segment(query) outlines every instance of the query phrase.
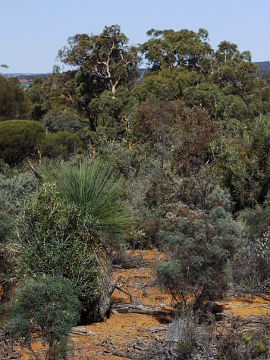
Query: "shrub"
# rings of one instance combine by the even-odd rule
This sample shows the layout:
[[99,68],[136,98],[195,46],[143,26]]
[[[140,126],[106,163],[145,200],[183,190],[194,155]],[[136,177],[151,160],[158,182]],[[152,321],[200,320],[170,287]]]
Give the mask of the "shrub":
[[16,226],[15,218],[20,210],[23,198],[35,189],[37,185],[37,180],[31,172],[19,172],[18,169],[6,167],[3,173],[0,172],[0,250],[0,283],[7,291],[10,284],[10,280],[13,276],[13,263],[10,257],[10,241],[15,231],[15,224]]
[[211,347],[212,336],[210,327],[206,330],[205,326],[200,324],[199,318],[193,313],[189,310],[184,313],[179,317],[172,320],[168,327],[168,340],[169,344],[173,344],[175,348],[177,355],[175,358],[180,359],[186,359],[201,358],[205,359],[212,358],[213,354]]
[[221,337],[217,343],[216,348],[217,349],[216,354],[218,359],[223,360],[268,360],[270,352],[270,340],[269,327],[267,330],[267,324],[263,324],[262,321],[257,330],[253,331],[247,331],[243,332],[243,330],[238,328],[233,328],[233,326],[225,332],[225,334]]
[[25,196],[33,191],[37,186],[37,180],[32,172],[26,171],[27,172],[21,171],[21,172],[14,168],[10,173],[6,175],[0,173],[0,187],[1,193],[3,198],[7,204],[8,208],[13,208],[12,211],[17,206],[18,202],[22,201]]
[[159,157],[163,166],[165,162],[170,162],[174,168],[175,172],[183,174],[195,173],[209,158],[210,152],[210,143],[215,138],[217,131],[217,124],[211,120],[206,110],[199,107],[195,107],[191,109],[187,108],[181,101],[155,101],[151,100],[140,105],[134,115],[131,123],[132,133],[132,141],[143,143],[147,151]]
[[7,326],[7,330],[12,337],[23,342],[31,350],[32,334],[38,331],[45,340],[48,345],[47,356],[48,359],[66,359],[68,350],[68,336],[71,328],[77,324],[79,317],[79,312],[80,304],[72,286],[69,281],[61,277],[53,277],[44,275],[33,278],[27,278],[22,282],[17,290],[16,296],[12,308],[12,313],[11,318]]
[[7,238],[11,231],[13,222],[12,221],[8,213],[6,208],[6,204],[1,195],[0,197],[0,247],[4,242],[6,238]]
[[240,213],[239,219],[242,222],[245,234],[244,239],[234,261],[232,271],[234,283],[239,287],[251,291],[270,292],[270,218],[269,193],[263,206],[258,206],[254,209],[248,209]]
[[53,276],[62,276],[69,279],[72,283],[85,309],[91,310],[91,305],[95,300],[98,293],[98,283],[97,279],[100,272],[100,268],[93,250],[91,241],[92,237],[91,220],[84,216],[76,206],[69,205],[60,199],[55,184],[44,183],[42,187],[27,200],[18,223],[18,244],[20,251],[17,257],[17,262],[19,273],[22,277],[25,273],[30,277],[43,273]]
[[242,289],[246,289],[252,291],[269,292],[270,288],[270,230],[261,237],[253,241],[246,241],[237,254],[235,258],[233,269],[233,276],[235,284]]
[[20,252],[16,257],[19,270],[22,276],[25,273],[31,276],[42,273],[53,275],[61,275],[70,280],[73,284],[83,305],[82,314],[82,321],[103,320],[105,315],[109,308],[112,285],[110,277],[110,266],[106,253],[115,239],[120,237],[128,227],[130,220],[128,214],[121,198],[121,191],[118,180],[113,173],[111,169],[98,162],[91,162],[90,164],[84,163],[77,167],[65,167],[59,170],[54,182],[45,182],[38,191],[26,203],[20,219],[18,231],[18,244]]
[[215,163],[218,176],[222,185],[228,188],[236,204],[236,209],[239,210],[249,206],[254,207],[258,204],[262,204],[265,199],[270,182],[269,162],[270,150],[270,133],[269,118],[266,116],[245,124],[232,120],[225,124],[222,134],[212,143],[213,151],[215,154]]
[[45,141],[42,148],[42,152],[44,156],[51,158],[55,158],[60,157],[66,160],[72,155],[76,153],[81,144],[80,141],[79,136],[66,131],[62,131],[64,132],[50,133],[46,134]]
[[42,145],[45,135],[45,131],[43,127],[40,123],[34,121],[22,120],[12,120],[8,121],[4,121],[0,122],[0,156],[3,160],[9,164],[14,164],[18,163],[28,156],[35,154],[38,148]]
[[56,132],[63,131],[74,132],[78,131],[81,127],[80,121],[80,117],[73,111],[66,109],[50,109],[45,115],[42,119],[42,122],[47,130],[50,132]]
[[14,223],[6,208],[6,204],[3,198],[0,195],[0,302],[1,300],[1,287],[3,287],[7,288],[7,285],[9,276],[9,261],[7,252],[6,247],[6,245],[8,238],[12,232],[14,225]]
[[170,291],[173,297],[178,301],[186,301],[186,297],[193,293],[195,301],[194,304],[194,309],[201,308],[204,302],[221,297],[227,286],[228,280],[228,271],[227,273],[228,262],[233,255],[241,234],[241,227],[233,220],[231,215],[219,206],[214,207],[207,213],[200,210],[190,210],[187,206],[183,205],[176,211],[177,217],[169,217],[169,220],[164,221],[160,233],[163,248],[168,256],[168,260],[157,264],[157,275],[160,286]]

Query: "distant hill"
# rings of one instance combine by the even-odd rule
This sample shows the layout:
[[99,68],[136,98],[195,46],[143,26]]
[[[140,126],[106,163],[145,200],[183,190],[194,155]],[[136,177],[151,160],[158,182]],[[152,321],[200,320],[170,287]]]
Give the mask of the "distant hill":
[[33,79],[39,77],[44,78],[48,78],[49,74],[47,73],[2,73],[3,76],[8,78],[15,77],[19,79]]
[[255,64],[257,64],[259,69],[258,70],[259,75],[261,76],[265,76],[269,74],[270,74],[270,61],[266,61],[262,62],[255,62]]
[[[50,74],[48,73],[7,73],[2,75],[9,78],[12,77],[16,77],[18,78],[20,83],[24,84],[25,83],[31,83],[34,79],[38,77],[46,79],[48,79],[48,78]],[[258,67],[258,72],[259,76],[265,76],[269,74],[270,74],[270,61],[264,61],[262,62],[254,62]],[[139,68],[138,71],[138,77],[135,81],[135,82],[140,83],[142,79],[147,71],[147,69],[143,68]]]

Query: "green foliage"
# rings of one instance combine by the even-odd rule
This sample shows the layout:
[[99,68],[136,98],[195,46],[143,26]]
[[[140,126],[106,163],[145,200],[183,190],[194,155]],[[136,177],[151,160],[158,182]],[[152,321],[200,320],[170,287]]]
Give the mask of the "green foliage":
[[48,346],[47,355],[47,359],[66,359],[68,354],[68,338],[71,328],[76,325],[79,319],[79,314],[80,304],[72,286],[69,281],[61,277],[52,277],[45,275],[32,278],[27,278],[22,282],[17,290],[15,299],[13,303],[11,318],[7,326],[7,330],[11,336],[17,340],[20,340],[31,349],[32,334],[38,330],[41,336],[46,342]]
[[19,84],[18,79],[14,78],[6,78],[0,75],[0,120],[7,119],[21,119],[26,117],[28,113],[30,106],[30,101],[24,91],[20,88]]
[[215,160],[217,172],[222,184],[229,189],[236,203],[238,209],[247,206],[253,206],[264,201],[269,184],[269,149],[270,143],[269,130],[269,117],[265,116],[243,125],[238,122],[231,122],[224,125],[225,129],[222,135],[213,142],[212,147],[215,154]]
[[213,52],[208,42],[208,32],[204,29],[199,29],[197,33],[186,29],[178,30],[180,31],[168,30],[158,30],[152,29],[147,32],[147,35],[151,38],[141,46],[141,51],[149,62],[153,70],[160,69],[166,67],[170,68],[179,66],[183,66],[203,72],[209,71],[211,63],[211,56]]
[[0,174],[0,188],[2,196],[6,203],[7,207],[12,209],[14,211],[17,206],[19,202],[22,202],[23,198],[28,194],[32,192],[37,186],[37,180],[31,171],[20,171],[17,169],[13,169],[10,173],[6,174]]
[[241,212],[239,218],[245,233],[244,239],[233,263],[233,280],[238,287],[257,292],[259,291],[268,293],[270,289],[270,220],[269,193],[263,206],[258,206],[254,209],[247,209]]
[[145,101],[150,98],[162,101],[169,100],[175,100],[179,94],[179,90],[175,78],[169,77],[167,71],[164,75],[164,71],[160,71],[162,72],[147,75],[143,78],[141,83],[135,86],[133,90],[137,98],[141,102]]
[[3,160],[12,165],[18,163],[28,156],[35,155],[38,148],[40,148],[44,140],[45,135],[45,131],[43,127],[40,123],[34,121],[24,120],[12,120],[8,121],[4,121],[0,122],[0,156]]
[[6,204],[4,200],[1,195],[0,200],[0,249],[1,247],[11,232],[13,222],[9,215],[7,211]]
[[80,139],[78,135],[67,131],[60,131],[55,133],[47,133],[42,148],[42,152],[43,156],[51,158],[56,158],[61,157],[66,160],[73,155],[77,153],[81,145]]
[[100,294],[105,291],[103,281],[109,272],[109,264],[105,249],[109,249],[117,240],[123,236],[130,224],[130,217],[121,198],[120,184],[113,170],[99,162],[94,161],[88,164],[86,162],[74,167],[70,166],[55,169],[54,176],[55,180],[46,181],[35,194],[26,201],[18,226],[17,248],[19,249],[16,259],[19,275],[32,276],[43,273],[55,276],[61,275],[71,281],[83,306],[83,313],[91,315],[98,304]]
[[89,306],[96,296],[98,291],[97,278],[100,271],[93,247],[93,234],[91,224],[88,214],[82,214],[79,208],[74,205],[69,205],[60,197],[55,184],[46,183],[26,201],[23,211],[18,224],[18,232],[17,245],[19,249],[19,253],[16,257],[17,266],[20,276],[26,275],[32,277],[37,274],[46,274],[54,276],[63,276],[71,281],[80,299],[85,307]]
[[187,108],[181,101],[168,101],[162,102],[154,100],[149,100],[139,106],[133,117],[131,125],[132,137],[132,141],[143,144],[149,152],[160,158],[161,166],[170,163],[177,173],[187,174],[196,170],[209,159],[211,139],[214,139],[217,131],[217,125],[211,121],[207,112],[199,107],[195,107],[192,109]]
[[75,132],[81,129],[80,119],[81,120],[79,116],[74,112],[70,110],[66,109],[59,109],[55,108],[50,110],[49,110],[42,119],[42,123],[43,123],[45,128],[50,132],[60,132],[58,131],[64,132],[62,131]]
[[36,188],[37,184],[37,180],[32,173],[20,171],[18,169],[5,166],[0,173],[0,193],[1,191],[0,200],[0,283],[7,291],[11,283],[10,281],[14,274],[13,271],[13,263],[10,254],[10,240],[14,235],[16,224],[16,217],[19,211],[24,198],[26,196]]
[[[228,274],[227,272],[228,260],[232,258],[241,234],[239,225],[233,220],[231,214],[227,212],[220,206],[216,202],[218,198],[216,190],[214,194],[210,194],[210,198],[215,199],[212,203],[212,207],[208,213],[198,210],[192,210],[182,204],[178,209],[174,217],[167,215],[172,218],[164,222],[161,230],[160,235],[164,250],[168,255],[168,260],[157,265],[157,273],[159,284],[165,289],[170,291],[173,297],[178,301],[182,301],[192,293],[195,297],[195,308],[200,308],[205,300],[212,300],[222,295],[228,283]],[[220,199],[224,197],[224,193]]]
[[6,203],[2,197],[1,195],[0,197],[0,287],[6,287],[8,282],[8,280],[10,273],[10,269],[9,258],[8,253],[6,247],[8,240],[8,239],[11,234],[14,227],[14,222],[7,210],[7,208]]
[[103,236],[108,235],[112,238],[118,235],[125,233],[129,226],[131,221],[127,207],[121,198],[121,185],[124,185],[118,179],[118,175],[114,168],[97,160],[89,162],[85,161],[77,167],[64,166],[56,176],[57,187],[63,197],[67,199],[68,203],[74,204],[84,211],[87,211],[92,223],[91,229],[94,233],[98,231],[103,233]]
[[184,29],[179,31],[169,30],[159,30],[151,29],[147,34],[151,37],[148,41],[141,45],[140,50],[146,58],[153,73],[147,74],[140,84],[136,86],[134,90],[139,101],[145,101],[150,98],[155,98],[161,100],[174,100],[179,98],[191,107],[198,106],[205,107],[213,119],[223,119],[236,118],[242,121],[269,112],[270,104],[270,92],[264,81],[255,76],[258,67],[251,62],[251,54],[246,51],[241,53],[238,49],[237,45],[224,41],[220,43],[216,52],[208,44],[208,32],[204,29],[200,29],[198,33]]
[[51,99],[52,86],[52,82],[50,78],[49,77],[48,81],[41,78],[35,78],[33,82],[27,90],[27,94],[31,100],[32,101],[32,105],[30,109],[30,118],[34,120],[41,120],[42,118],[51,107],[52,100]]
[[[99,97],[104,91],[109,90],[111,99],[117,99],[116,91],[120,85],[129,87],[137,72],[137,51],[135,47],[128,46],[128,38],[121,31],[120,26],[113,25],[109,27],[105,27],[102,33],[98,35],[78,34],[68,39],[68,45],[59,51],[59,59],[65,64],[72,66],[74,70],[70,71],[63,75],[59,75],[59,83],[56,92],[59,99],[79,110],[88,117],[91,131],[96,131],[98,117],[96,111],[99,106]],[[109,106],[111,111],[115,111],[114,107],[120,107],[115,100],[115,105],[111,103]],[[108,101],[103,97],[101,103],[105,100],[106,104]]]
[[[125,132],[123,120],[134,104],[134,100],[131,95],[129,90],[123,86],[119,86],[116,91],[114,98],[109,90],[105,90],[100,94],[99,98],[94,98],[89,105],[92,109],[96,116],[98,120],[98,124],[104,126],[113,133],[115,130],[119,132]],[[111,136],[112,139],[116,137]]]
[[103,89],[109,88],[113,93],[118,85],[126,83],[133,78],[136,72],[137,58],[136,48],[128,47],[128,38],[122,33],[119,25],[114,25],[110,26],[106,26],[101,34],[99,35],[78,34],[68,39],[68,45],[58,52],[59,58],[66,64],[90,71],[95,77],[103,83]]

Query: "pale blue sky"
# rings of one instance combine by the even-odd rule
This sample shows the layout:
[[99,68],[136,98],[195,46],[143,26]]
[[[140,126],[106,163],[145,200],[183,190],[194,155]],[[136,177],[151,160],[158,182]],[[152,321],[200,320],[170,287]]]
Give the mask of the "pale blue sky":
[[250,49],[253,61],[261,61],[270,60],[270,0],[259,0],[255,1],[247,0],[157,0],[27,0],[0,0],[0,63],[7,63],[10,67],[9,72],[51,72],[58,50],[65,45],[67,38],[77,33],[100,33],[105,25],[120,24],[123,32],[129,37],[132,45],[146,41],[146,31],[151,28],[163,29],[170,28],[177,30],[185,28],[197,31],[199,27],[205,27],[209,32],[211,45],[215,48],[220,41],[226,40],[237,43],[241,51]]

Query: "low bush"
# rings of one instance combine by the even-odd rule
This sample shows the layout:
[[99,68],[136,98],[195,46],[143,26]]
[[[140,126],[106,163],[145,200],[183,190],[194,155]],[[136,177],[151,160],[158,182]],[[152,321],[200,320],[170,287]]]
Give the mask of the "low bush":
[[66,160],[77,152],[81,145],[80,139],[78,135],[66,131],[62,131],[64,132],[47,133],[42,149],[42,155],[51,158],[56,158],[60,157]]
[[258,206],[254,209],[248,209],[240,213],[239,219],[242,223],[245,235],[240,248],[236,255],[232,268],[233,281],[238,288],[250,291],[270,293],[270,214],[269,193],[267,198],[263,205],[264,206]]
[[1,194],[6,203],[7,207],[15,209],[19,202],[21,202],[25,196],[33,191],[37,186],[37,180],[32,172],[28,171],[19,171],[18,169],[14,169],[6,175],[0,173],[0,186]]
[[37,149],[41,147],[45,137],[45,130],[43,126],[39,123],[35,121],[23,120],[12,120],[8,121],[4,121],[0,122],[0,156],[3,160],[9,164],[13,165],[21,161],[28,156],[36,156]]
[[59,198],[59,192],[54,184],[45,183],[36,193],[26,201],[22,214],[18,221],[18,234],[17,245],[19,248],[19,253],[16,258],[17,266],[20,276],[26,275],[32,277],[38,274],[43,273],[53,276],[63,276],[71,281],[85,309],[91,307],[92,302],[95,300],[99,290],[97,280],[100,270],[95,254],[92,248],[92,229],[91,218],[84,216],[76,206],[67,204]]
[[[177,302],[186,301],[187,296],[194,295],[194,309],[200,309],[205,301],[214,300],[222,296],[227,286],[229,278],[228,269],[228,262],[233,256],[241,235],[241,228],[228,212],[220,206],[215,206],[207,213],[200,210],[193,210],[183,205],[175,211],[176,216],[169,216],[169,220],[164,220],[160,233],[161,240],[163,248],[168,256],[168,260],[157,263],[157,271],[158,281],[161,287],[169,291]],[[214,191],[208,196],[213,198],[216,203],[218,192]]]
[[14,227],[14,222],[7,210],[5,201],[3,199],[0,194],[0,302],[2,296],[1,289],[3,288],[6,290],[8,287],[8,282],[10,275],[10,269],[9,258],[8,253],[6,247],[8,239]]
[[39,332],[41,336],[46,342],[48,346],[47,355],[47,359],[66,359],[68,351],[68,336],[72,327],[76,325],[79,319],[79,314],[80,304],[78,299],[70,282],[62,277],[53,277],[44,275],[33,278],[27,278],[22,282],[17,290],[16,296],[13,304],[11,318],[7,326],[7,331],[14,339],[19,340],[32,351],[31,342],[33,333]]
[[265,326],[265,329],[261,329],[263,322],[262,322],[259,327],[256,331],[245,331],[244,333],[242,329],[236,329],[232,328],[226,331],[226,333],[221,337],[217,343],[216,348],[217,349],[216,354],[218,359],[223,360],[268,360],[270,353],[270,337],[268,326]]
[[80,121],[81,120],[79,116],[73,111],[66,109],[50,109],[45,115],[42,119],[42,122],[47,130],[50,132],[57,132],[61,131],[76,132],[82,127]]
[[213,355],[213,351],[211,351],[212,339],[211,327],[206,328],[205,324],[201,325],[199,319],[192,311],[189,310],[180,315],[182,316],[174,318],[168,327],[168,342],[174,345],[177,356],[176,359],[192,359],[197,357],[205,359],[209,359]]

